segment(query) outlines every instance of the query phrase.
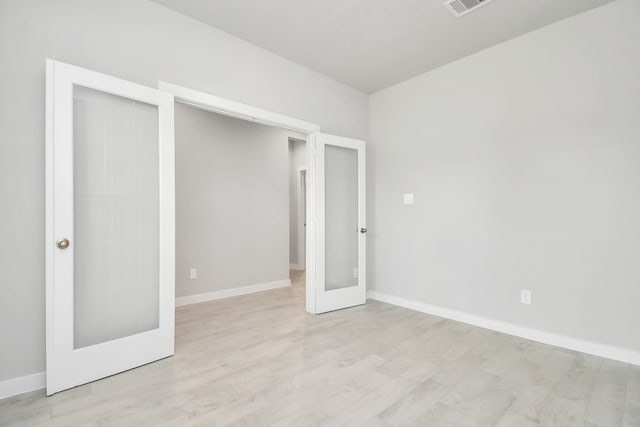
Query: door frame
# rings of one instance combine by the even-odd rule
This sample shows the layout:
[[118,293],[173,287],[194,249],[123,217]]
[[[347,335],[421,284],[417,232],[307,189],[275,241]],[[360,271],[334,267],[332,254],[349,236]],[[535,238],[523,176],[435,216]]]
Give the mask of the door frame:
[[315,222],[316,214],[314,183],[314,168],[316,145],[314,136],[322,130],[319,125],[228,99],[163,81],[158,81],[158,89],[174,96],[174,101],[189,105],[196,108],[244,120],[285,129],[306,135],[307,168],[306,173],[306,220],[305,247],[306,311],[316,315],[315,270],[315,240],[316,226]]
[[297,267],[306,266],[306,208],[306,201],[307,195],[306,180],[307,166],[298,167],[296,171],[296,185],[297,205],[296,218],[297,224],[297,247],[296,262]]

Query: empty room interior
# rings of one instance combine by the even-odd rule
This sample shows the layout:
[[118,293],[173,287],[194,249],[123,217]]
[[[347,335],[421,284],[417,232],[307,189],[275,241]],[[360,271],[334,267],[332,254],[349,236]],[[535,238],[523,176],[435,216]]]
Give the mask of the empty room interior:
[[283,0],[0,0],[0,233],[0,426],[551,426],[640,427],[640,0],[329,0],[322,2]]

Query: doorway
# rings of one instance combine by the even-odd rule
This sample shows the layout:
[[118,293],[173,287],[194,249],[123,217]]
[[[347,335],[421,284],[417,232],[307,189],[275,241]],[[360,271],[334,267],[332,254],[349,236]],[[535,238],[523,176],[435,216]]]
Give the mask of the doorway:
[[298,252],[298,259],[297,257],[298,264],[303,270],[306,269],[306,223],[307,219],[306,212],[306,202],[307,204],[306,195],[306,168],[300,168],[298,171],[297,182],[298,206],[297,229],[298,229],[297,238],[298,242],[297,246]]
[[289,148],[289,219],[290,270],[294,271],[304,271],[306,267],[305,255],[306,251],[305,244],[306,240],[305,236],[306,232],[306,172],[307,168],[306,141],[294,138],[289,138],[288,144]]
[[297,132],[306,136],[307,169],[305,173],[306,189],[305,275],[306,309],[309,313],[318,314],[350,307],[366,303],[366,186],[366,162],[364,141],[322,133],[319,126],[294,118],[233,101],[195,90],[160,81],[158,86],[161,91],[173,94],[176,102],[188,104],[197,108],[253,122]]
[[288,144],[289,148],[289,239],[290,275],[291,285],[295,293],[304,292],[305,282],[306,258],[306,194],[307,146],[306,141],[294,138],[289,138]]
[[296,225],[297,213],[290,215],[290,203],[296,199],[296,194],[291,194],[291,140],[302,141],[296,148],[296,160],[306,165],[306,148],[303,135],[283,129],[220,114],[181,103],[175,104],[176,226],[176,305],[180,306],[291,286],[290,267],[291,225]]

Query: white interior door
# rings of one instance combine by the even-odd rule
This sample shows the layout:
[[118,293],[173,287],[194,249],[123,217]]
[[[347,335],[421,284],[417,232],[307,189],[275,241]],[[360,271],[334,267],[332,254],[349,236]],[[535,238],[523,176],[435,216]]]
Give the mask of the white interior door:
[[172,355],[174,351],[174,164],[173,96],[154,89],[63,63],[47,60],[47,168],[46,279],[47,391],[48,395]]
[[313,154],[314,176],[311,183],[315,199],[315,209],[316,215],[315,230],[314,267],[315,313],[321,313],[358,305],[366,304],[366,259],[365,164],[365,142],[321,133],[313,137]]

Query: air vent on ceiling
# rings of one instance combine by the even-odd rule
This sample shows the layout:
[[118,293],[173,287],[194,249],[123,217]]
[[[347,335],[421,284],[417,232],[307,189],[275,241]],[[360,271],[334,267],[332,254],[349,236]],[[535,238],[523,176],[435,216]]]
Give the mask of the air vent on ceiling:
[[494,0],[447,0],[444,4],[445,7],[453,13],[455,17],[460,17],[472,11],[477,9],[482,6]]

